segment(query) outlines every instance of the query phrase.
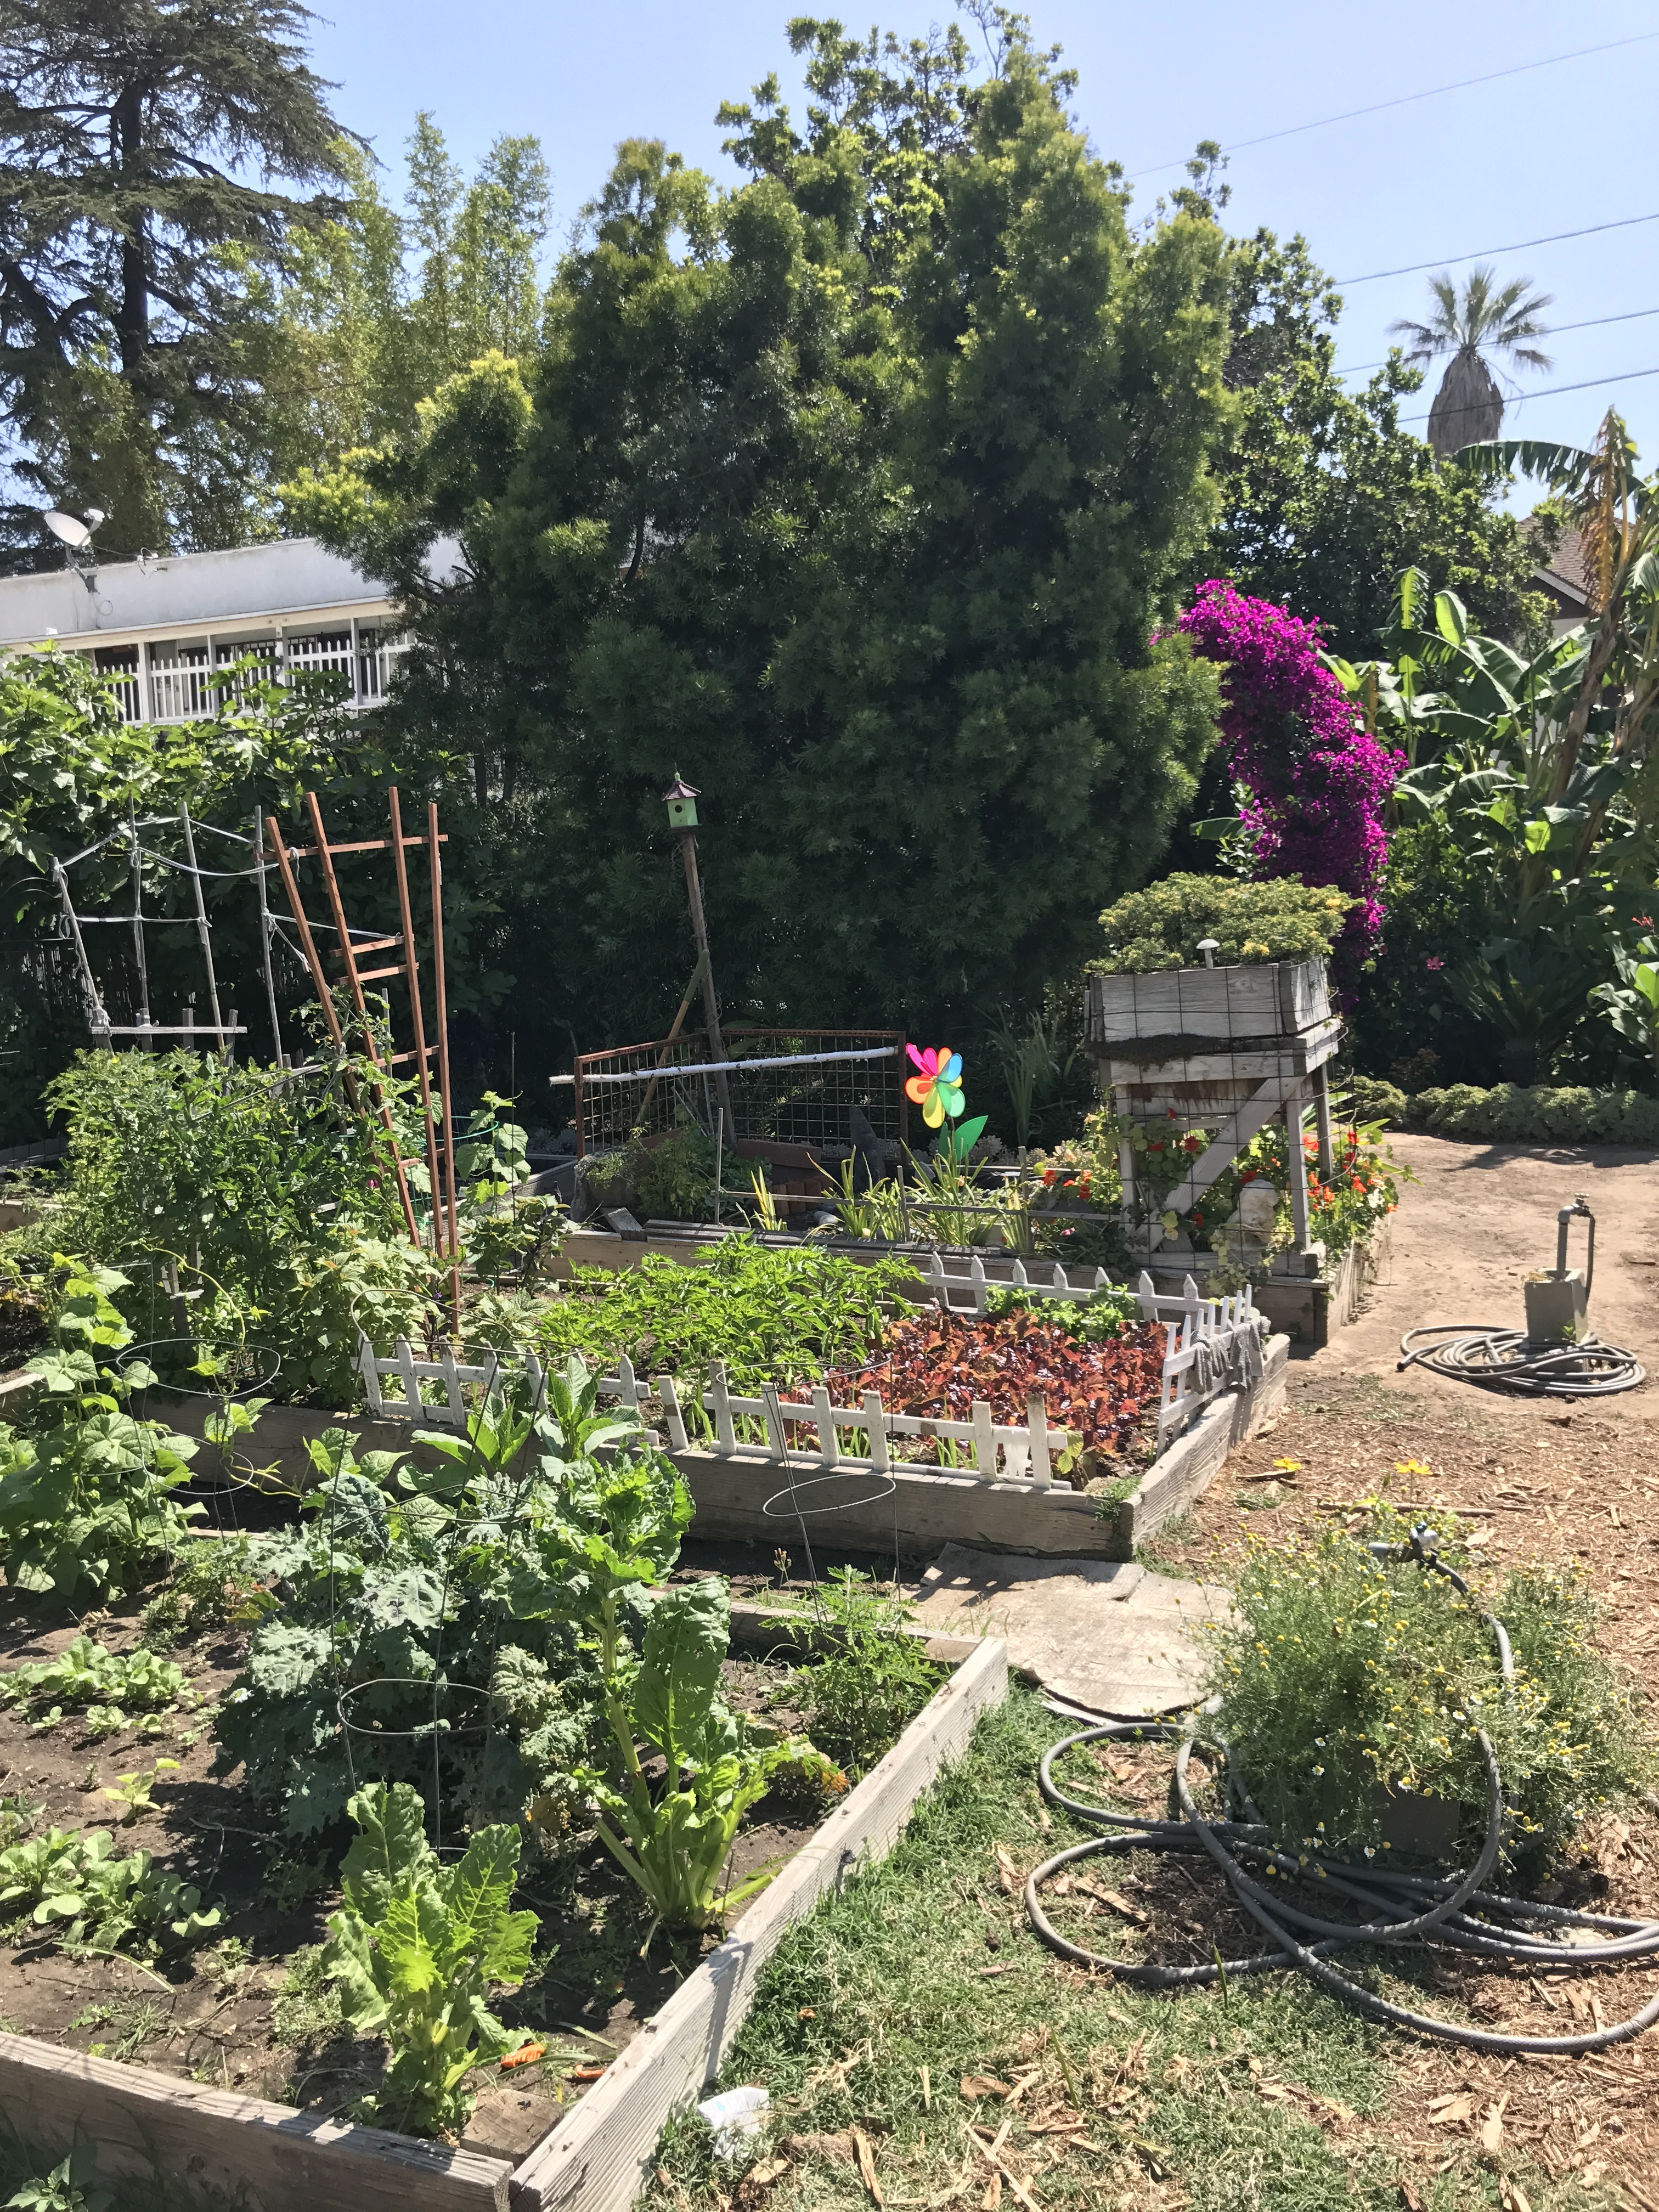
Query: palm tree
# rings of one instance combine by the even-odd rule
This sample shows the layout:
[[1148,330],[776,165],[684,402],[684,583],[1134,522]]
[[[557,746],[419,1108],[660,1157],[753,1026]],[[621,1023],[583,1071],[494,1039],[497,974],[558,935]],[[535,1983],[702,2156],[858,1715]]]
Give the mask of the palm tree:
[[1505,400],[1484,356],[1489,352],[1510,362],[1537,369],[1550,368],[1551,358],[1527,342],[1548,334],[1539,316],[1553,304],[1551,295],[1529,295],[1531,278],[1522,276],[1498,289],[1494,269],[1477,266],[1467,277],[1461,298],[1450,275],[1443,272],[1429,280],[1435,308],[1428,323],[1401,319],[1390,325],[1390,332],[1408,339],[1407,362],[1425,363],[1442,353],[1452,356],[1429,416],[1428,443],[1442,459],[1470,443],[1497,439],[1502,426]]

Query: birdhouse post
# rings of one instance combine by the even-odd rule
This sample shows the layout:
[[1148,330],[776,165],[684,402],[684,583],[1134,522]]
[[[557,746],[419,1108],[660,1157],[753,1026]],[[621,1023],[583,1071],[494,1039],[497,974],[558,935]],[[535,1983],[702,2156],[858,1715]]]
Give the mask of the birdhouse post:
[[[684,780],[678,771],[664,798],[671,825],[681,848],[694,939],[699,959],[710,1059],[718,1061],[726,1058],[696,855],[697,799],[701,793]],[[733,1134],[727,1079],[723,1073],[715,1079],[716,1092],[725,1120],[725,1133],[728,1142]]]

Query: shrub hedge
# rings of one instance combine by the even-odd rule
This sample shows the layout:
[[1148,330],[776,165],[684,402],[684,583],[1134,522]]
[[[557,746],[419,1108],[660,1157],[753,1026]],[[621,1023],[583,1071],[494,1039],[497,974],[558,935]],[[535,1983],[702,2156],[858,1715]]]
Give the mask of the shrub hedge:
[[1659,1146],[1659,1099],[1632,1090],[1499,1085],[1486,1090],[1468,1084],[1426,1090],[1409,1096],[1395,1085],[1357,1076],[1349,1084],[1352,1110],[1359,1120],[1382,1120],[1397,1127],[1421,1129],[1449,1137],[1516,1141],[1561,1140]]

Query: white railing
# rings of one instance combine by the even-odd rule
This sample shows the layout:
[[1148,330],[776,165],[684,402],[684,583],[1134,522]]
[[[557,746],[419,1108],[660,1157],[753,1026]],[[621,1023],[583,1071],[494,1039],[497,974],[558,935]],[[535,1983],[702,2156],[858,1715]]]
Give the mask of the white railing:
[[206,718],[216,711],[217,696],[210,679],[208,648],[204,646],[176,647],[164,655],[153,647],[149,654],[149,678],[151,720],[158,723],[185,721]]
[[[113,684],[121,721],[129,726],[182,722],[210,717],[222,704],[240,705],[252,684],[290,683],[292,672],[335,674],[345,678],[344,706],[362,709],[383,702],[409,641],[400,631],[362,628],[354,636],[350,629],[215,643],[210,656],[207,644],[181,644],[167,640],[145,647],[97,649],[94,664]],[[222,681],[223,672],[246,659],[252,666],[234,681]]]

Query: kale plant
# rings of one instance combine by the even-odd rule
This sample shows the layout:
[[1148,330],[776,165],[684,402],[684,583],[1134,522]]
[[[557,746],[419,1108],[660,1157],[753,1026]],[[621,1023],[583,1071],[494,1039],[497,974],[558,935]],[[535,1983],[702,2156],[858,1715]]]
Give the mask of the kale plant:
[[460,2129],[475,2101],[465,2079],[473,2068],[498,2059],[527,2039],[504,2027],[488,2008],[492,1986],[516,1987],[523,1979],[539,1922],[534,1912],[509,1911],[521,1847],[516,1826],[495,1825],[473,1836],[459,1863],[446,1867],[427,1841],[420,1796],[410,1786],[375,1784],[353,1796],[349,1809],[359,1831],[342,1868],[343,1905],[331,1917],[322,1970],[341,1989],[343,2016],[355,2033],[385,2036],[392,2061],[374,2103],[374,2117],[398,2129],[428,2136]]

